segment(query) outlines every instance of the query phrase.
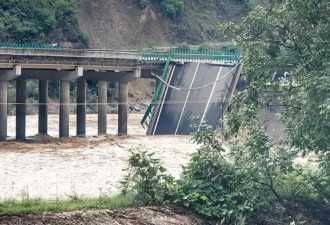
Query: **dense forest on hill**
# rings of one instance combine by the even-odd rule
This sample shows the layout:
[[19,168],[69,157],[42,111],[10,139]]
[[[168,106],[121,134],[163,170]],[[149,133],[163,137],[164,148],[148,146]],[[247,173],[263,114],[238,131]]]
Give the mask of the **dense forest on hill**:
[[77,21],[77,0],[58,0],[54,1],[50,0],[23,0],[19,1],[15,0],[0,0],[0,41],[3,42],[26,43],[43,43],[52,42],[60,40],[69,42],[78,43],[82,46],[87,46],[87,39],[80,32]]

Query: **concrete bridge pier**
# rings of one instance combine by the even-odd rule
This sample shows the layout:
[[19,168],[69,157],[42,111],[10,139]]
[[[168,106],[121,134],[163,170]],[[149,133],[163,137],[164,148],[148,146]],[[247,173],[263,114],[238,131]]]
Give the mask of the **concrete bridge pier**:
[[7,115],[8,109],[7,111],[8,97],[8,81],[16,78],[20,76],[21,76],[21,66],[19,65],[14,65],[12,69],[1,69],[0,72],[0,142],[5,142],[7,139]]
[[123,81],[119,81],[119,89],[118,87],[119,94],[118,92],[119,98],[118,117],[118,135],[127,135],[127,131],[128,121],[127,123],[128,117],[128,80],[121,80]]
[[3,142],[7,140],[7,97],[8,85],[8,81],[6,80],[0,80],[0,142]]
[[48,93],[48,80],[60,80],[60,107],[59,130],[59,137],[69,137],[69,124],[70,102],[70,81],[75,80],[83,76],[83,67],[78,67],[63,70],[60,66],[55,69],[34,69],[26,68],[22,71],[22,75],[19,79],[32,79],[39,80],[39,117],[38,121],[39,121],[38,129],[39,133],[43,134],[47,134],[48,130],[48,107],[47,103]]
[[107,81],[100,80],[99,82],[98,80],[98,134],[106,134],[107,132]]
[[16,82],[16,140],[25,140],[26,136],[26,80],[24,79],[18,79]]
[[69,124],[70,104],[70,81],[68,80],[60,80],[60,108],[59,127],[59,136],[62,137],[69,137]]
[[132,79],[139,78],[141,77],[141,68],[134,68],[133,70],[125,71],[108,71],[104,72],[90,71],[84,71],[84,78],[87,80],[97,80],[99,85],[99,94],[98,99],[99,97],[98,114],[98,133],[102,134],[106,133],[106,124],[107,118],[106,120],[107,113],[106,115],[107,91],[107,81],[115,81],[119,83],[118,92],[119,97],[118,116],[118,135],[125,135],[127,134],[128,100],[128,81]]
[[41,134],[47,134],[48,132],[48,80],[39,80],[39,103],[38,122],[38,133]]
[[82,136],[86,135],[86,102],[87,88],[87,84],[85,79],[83,78],[81,78],[77,80],[77,136]]

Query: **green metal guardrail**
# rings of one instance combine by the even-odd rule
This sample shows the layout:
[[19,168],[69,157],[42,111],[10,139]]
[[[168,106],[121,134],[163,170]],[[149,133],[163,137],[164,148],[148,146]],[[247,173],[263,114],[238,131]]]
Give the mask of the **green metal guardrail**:
[[[160,82],[159,83],[154,96],[152,102],[149,106],[143,118],[140,123],[141,123],[142,127],[143,125],[147,119],[149,115],[150,115],[153,108],[158,100],[163,84],[164,83]],[[168,56],[166,62],[165,66],[162,73],[161,78],[164,80],[168,71],[169,66],[171,61],[171,56]]]
[[172,60],[181,60],[185,61],[194,60],[217,61],[232,62],[238,62],[240,57],[240,52],[219,51],[199,50],[187,50],[175,49],[171,49],[167,52],[142,52],[142,57],[144,60],[151,61],[166,61],[170,56]]
[[64,47],[62,46],[52,46],[48,45],[34,44],[16,44],[0,43],[0,48],[11,49],[32,49],[49,50],[64,50]]

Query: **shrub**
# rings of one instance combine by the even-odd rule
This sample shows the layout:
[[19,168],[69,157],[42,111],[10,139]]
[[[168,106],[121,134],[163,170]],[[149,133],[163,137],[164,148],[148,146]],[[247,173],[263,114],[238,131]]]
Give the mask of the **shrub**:
[[313,195],[319,197],[317,196],[323,197],[328,203],[330,200],[330,153],[327,153],[327,152],[320,155],[318,160],[317,163],[319,164],[319,168],[320,169],[307,171],[302,168],[300,168],[296,171],[302,176],[303,176],[307,183],[313,187],[317,191]]
[[234,219],[238,217],[243,212],[253,210],[254,204],[256,197],[253,191],[253,182],[250,181],[249,171],[245,170],[237,170],[236,166],[222,155],[224,151],[222,147],[222,142],[216,137],[216,133],[212,131],[204,124],[194,135],[193,140],[202,146],[192,157],[191,161],[185,169],[181,180],[177,181],[178,185],[176,198],[175,201],[195,210],[201,214],[208,216],[221,218]]
[[186,43],[182,43],[177,45],[176,49],[181,50],[190,50],[190,48],[188,44]]
[[143,8],[147,7],[150,3],[150,0],[136,0],[137,4],[142,8]]
[[136,195],[136,199],[139,203],[148,204],[159,203],[163,202],[170,193],[170,188],[174,186],[174,178],[166,174],[165,175],[166,169],[160,165],[160,160],[153,158],[154,153],[147,154],[147,152],[140,153],[132,153],[132,155],[129,159],[129,167],[125,170],[129,173],[121,183],[122,187],[122,192],[124,195],[132,191],[135,197]]
[[250,180],[254,183],[255,188],[265,194],[259,196],[266,198],[263,200],[268,201],[270,196],[274,196],[285,209],[289,212],[289,210],[283,200],[282,196],[277,188],[284,184],[283,180],[279,178],[291,173],[294,171],[293,160],[297,155],[297,151],[274,145],[258,122],[259,121],[251,121],[250,128],[249,130],[240,130],[238,137],[233,140],[231,144],[230,158],[234,161],[237,170],[243,170],[248,171]]
[[318,184],[314,184],[321,190],[321,192],[325,198],[327,198],[328,203],[330,200],[330,154],[328,151],[327,153],[323,153],[320,158],[320,170],[318,176],[320,178],[318,182]]
[[212,46],[210,44],[206,43],[201,43],[203,44],[199,45],[198,49],[199,51],[203,51],[212,50]]
[[[230,143],[230,152],[226,152],[217,132],[213,131],[206,125],[202,124],[198,131],[193,134],[193,141],[202,147],[193,155],[189,163],[184,169],[181,178],[175,181],[173,177],[166,174],[158,159],[153,159],[153,154],[141,153],[133,154],[129,160],[129,172],[122,184],[124,194],[133,192],[139,202],[144,204],[173,203],[188,207],[203,215],[213,218],[220,218],[234,224],[245,224],[245,216],[253,218],[254,215],[270,216],[281,215],[281,220],[285,221],[300,218],[295,216],[293,207],[295,198],[309,201],[320,196],[329,198],[329,155],[321,156],[320,170],[310,170],[293,165],[293,159],[298,156],[296,151],[284,148],[273,144],[271,140],[266,136],[262,127],[255,121],[251,121],[252,125],[250,130],[239,129],[238,135]],[[192,119],[197,121],[198,117]]]
[[28,98],[38,99],[39,93],[39,88],[38,81],[34,80],[28,80],[26,83],[26,93]]
[[[183,0],[154,0],[157,1],[160,3],[160,10],[163,15],[166,16],[173,18],[181,14],[183,4]],[[144,8],[150,5],[151,1],[149,0],[136,0],[137,5],[142,8]]]
[[161,11],[163,15],[168,16],[172,18],[173,18],[181,14],[183,3],[183,1],[181,0],[162,0],[161,5]]
[[208,149],[202,148],[192,156],[192,159],[188,166],[183,173],[183,178],[178,183],[178,189],[177,198],[174,202],[179,202],[185,206],[189,207],[204,215],[221,218],[235,218],[242,212],[253,209],[253,203],[255,198],[252,193],[252,184],[249,179],[247,179],[249,173],[236,170],[235,166],[228,162],[221,156],[214,152],[209,152]]

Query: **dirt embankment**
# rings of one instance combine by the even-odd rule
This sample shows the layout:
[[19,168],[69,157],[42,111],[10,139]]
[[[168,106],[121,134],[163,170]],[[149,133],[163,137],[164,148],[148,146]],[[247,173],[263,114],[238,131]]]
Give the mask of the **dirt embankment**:
[[153,5],[149,6],[144,9],[140,9],[134,2],[133,0],[82,0],[79,4],[79,11],[78,18],[80,29],[89,37],[90,43],[90,48],[103,49],[131,49],[136,50],[139,46],[148,47],[155,45],[160,46],[165,46],[172,42],[170,25],[171,27],[171,23],[170,19],[162,17],[158,11]]
[[179,208],[174,209],[167,207],[142,207],[138,208],[118,211],[111,210],[87,211],[64,212],[56,213],[31,213],[11,215],[0,215],[0,224],[7,225],[19,224],[22,225],[33,225],[50,224],[55,225],[59,224],[63,225],[80,224],[107,225],[105,224],[118,225],[200,225],[207,224],[191,213]]

